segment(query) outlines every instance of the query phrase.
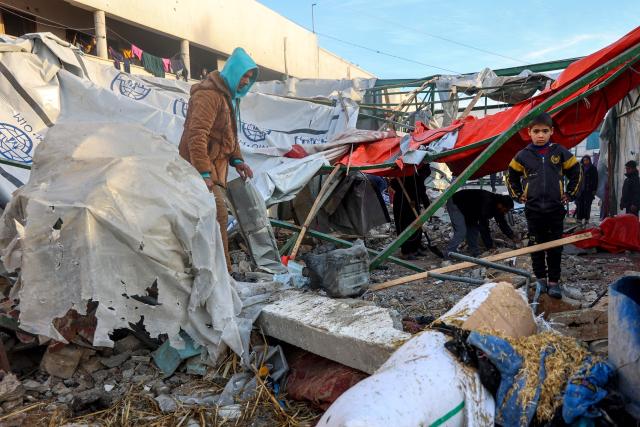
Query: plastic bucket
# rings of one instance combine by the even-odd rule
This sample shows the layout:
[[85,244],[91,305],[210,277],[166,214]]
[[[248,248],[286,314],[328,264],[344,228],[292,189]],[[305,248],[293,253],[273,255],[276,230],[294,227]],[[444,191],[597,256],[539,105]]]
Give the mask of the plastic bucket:
[[609,359],[617,369],[619,390],[630,400],[627,410],[636,418],[640,418],[640,276],[624,276],[609,286],[608,336]]

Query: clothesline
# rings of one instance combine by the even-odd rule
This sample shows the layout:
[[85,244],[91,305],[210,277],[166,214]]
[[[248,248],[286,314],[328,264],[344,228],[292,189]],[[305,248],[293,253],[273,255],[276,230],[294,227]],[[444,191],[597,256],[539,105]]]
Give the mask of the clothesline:
[[135,57],[140,61],[145,70],[157,77],[165,78],[165,73],[182,73],[184,78],[187,79],[185,66],[182,60],[177,54],[169,58],[161,58],[144,51],[136,45],[131,44],[129,49],[124,48],[119,52],[109,46],[109,52],[114,62],[115,68],[120,69],[120,62],[124,63],[125,72],[130,72],[130,64]]

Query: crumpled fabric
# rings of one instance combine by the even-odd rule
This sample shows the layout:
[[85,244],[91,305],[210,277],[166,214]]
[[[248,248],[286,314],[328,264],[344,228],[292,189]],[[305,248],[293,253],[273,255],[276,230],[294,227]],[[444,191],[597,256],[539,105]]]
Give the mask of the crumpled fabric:
[[614,372],[613,368],[608,362],[602,361],[595,361],[590,357],[584,361],[580,371],[573,375],[570,379],[564,394],[563,403],[562,414],[564,421],[568,424],[572,424],[581,417],[592,418],[598,418],[603,414],[594,406],[608,395],[608,391],[604,388],[611,378]]
[[496,396],[496,412],[495,423],[505,427],[518,426],[524,427],[528,426],[535,415],[540,395],[542,384],[546,378],[545,359],[554,350],[549,347],[543,349],[541,355],[538,381],[535,393],[531,401],[524,404],[520,402],[519,396],[525,385],[526,377],[517,378],[523,364],[523,359],[506,340],[495,336],[482,334],[477,332],[470,332],[467,342],[485,353],[490,360],[501,373],[501,381]]

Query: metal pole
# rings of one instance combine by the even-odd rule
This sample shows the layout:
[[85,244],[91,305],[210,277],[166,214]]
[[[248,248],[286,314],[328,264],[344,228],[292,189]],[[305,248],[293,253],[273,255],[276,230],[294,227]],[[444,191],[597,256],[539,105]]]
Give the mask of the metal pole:
[[453,252],[449,252],[450,257],[463,261],[471,262],[478,265],[499,270],[511,273],[528,278],[532,277],[531,273],[527,271],[489,261],[484,260],[469,256]]
[[485,282],[485,280],[479,279],[470,278],[466,277],[449,275],[436,273],[430,273],[429,276],[436,279],[446,281],[454,281],[472,284],[477,285],[483,285]]
[[316,3],[312,3],[311,8],[312,26],[312,31],[314,34],[316,33],[315,28],[314,9],[314,7],[318,4]]
[[382,263],[394,252],[440,208],[444,205],[449,198],[501,147],[521,129],[528,125],[534,117],[544,112],[588,84],[596,80],[627,61],[635,62],[640,54],[640,45],[636,45],[568,85],[563,89],[549,97],[518,120],[492,142],[458,177],[447,190],[430,205],[424,213],[409,226],[372,261],[371,268],[375,268]]
[[[346,247],[352,247],[354,243],[314,230],[307,230],[308,234],[316,238]],[[301,231],[301,227],[291,223],[282,220],[270,219],[270,223],[274,227],[282,228],[297,232]],[[425,269],[401,259],[393,257],[389,257],[389,261],[413,271],[420,272],[424,272]],[[378,254],[378,252],[370,248],[366,248],[370,256],[374,256]],[[0,322],[2,321],[2,317],[0,317]]]

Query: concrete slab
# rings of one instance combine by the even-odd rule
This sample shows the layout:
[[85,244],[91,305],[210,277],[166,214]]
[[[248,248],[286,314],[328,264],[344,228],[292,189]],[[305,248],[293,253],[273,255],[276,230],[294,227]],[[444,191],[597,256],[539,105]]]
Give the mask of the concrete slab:
[[342,364],[371,374],[386,361],[391,354],[412,336],[400,330],[401,326],[400,318],[395,319],[391,311],[359,300],[347,299],[332,299],[308,292],[304,293],[297,291],[286,291],[281,293],[278,301],[264,307],[257,322],[265,334]]

